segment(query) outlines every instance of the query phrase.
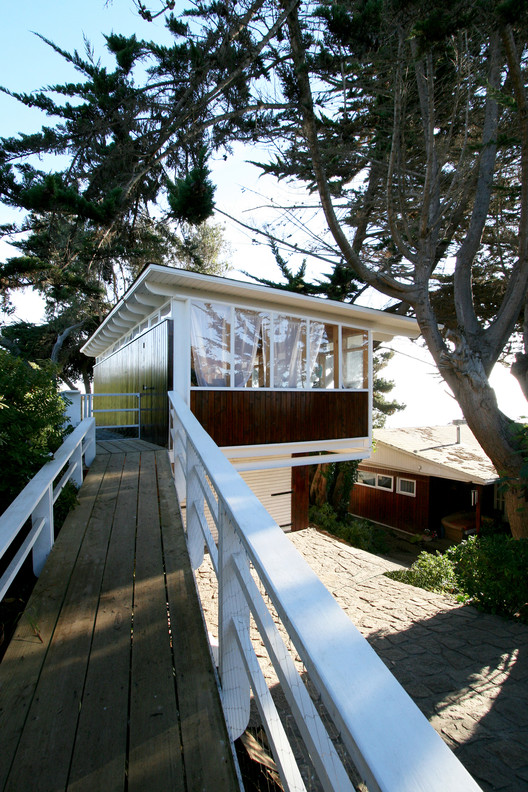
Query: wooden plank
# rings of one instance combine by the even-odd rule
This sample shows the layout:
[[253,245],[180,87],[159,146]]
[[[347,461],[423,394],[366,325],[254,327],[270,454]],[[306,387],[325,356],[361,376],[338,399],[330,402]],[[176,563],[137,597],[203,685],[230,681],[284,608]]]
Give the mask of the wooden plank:
[[66,787],[73,744],[82,698],[87,663],[102,579],[110,529],[109,511],[113,515],[123,462],[123,455],[111,455],[72,574],[61,611],[28,714],[26,723],[5,788],[5,792],[19,792],[30,789],[34,792],[49,792]]
[[168,595],[183,749],[188,792],[201,792],[208,789],[217,792],[239,790],[234,765],[202,617],[196,593],[193,575],[190,565],[167,453],[161,450],[155,455],[157,460],[161,523],[165,556]]
[[141,455],[141,468],[139,485],[132,651],[130,717],[130,741],[128,787],[129,792],[169,789],[179,791],[185,789],[171,647],[169,642],[168,621],[160,528],[154,453],[146,452]]
[[91,515],[109,456],[96,457],[87,475],[78,496],[79,504],[68,516],[32,594],[0,666],[0,772],[0,789],[4,786],[34,694],[44,660],[55,629],[61,606],[64,599],[75,557],[80,547],[82,538]]
[[89,662],[68,787],[68,792],[91,792],[95,789],[110,792],[124,789],[127,753],[127,730],[129,695],[130,645],[132,618],[135,541],[140,453],[129,453],[126,457],[118,493]]

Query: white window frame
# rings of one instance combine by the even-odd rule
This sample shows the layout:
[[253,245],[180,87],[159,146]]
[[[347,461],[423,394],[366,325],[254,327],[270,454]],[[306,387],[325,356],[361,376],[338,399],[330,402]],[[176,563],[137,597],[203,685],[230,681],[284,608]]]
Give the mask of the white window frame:
[[[267,390],[285,392],[289,391],[302,392],[308,390],[312,392],[338,391],[345,392],[370,392],[372,380],[372,331],[367,328],[328,319],[323,320],[309,315],[303,315],[286,310],[280,311],[267,308],[228,302],[214,298],[206,299],[191,298],[190,303],[212,303],[225,305],[231,308],[230,319],[232,329],[234,325],[236,309],[259,311],[268,313],[270,320],[270,386],[257,389],[262,391]],[[306,360],[309,360],[310,350],[310,322],[325,322],[339,327],[338,342],[338,350],[339,382],[335,383],[334,388],[328,389],[312,388],[309,377],[305,378],[304,388],[282,388],[274,387],[272,383],[274,367],[274,347],[273,340],[275,317],[278,315],[291,316],[292,318],[305,320],[307,337],[306,344]],[[343,382],[342,347],[342,327],[366,334],[365,342],[368,354],[368,368],[365,374],[367,388],[344,388]],[[234,335],[231,331],[230,362],[232,371],[234,364]],[[247,391],[245,387],[236,388],[230,378],[230,386],[221,386],[221,390],[236,390]],[[191,390],[212,390],[216,388],[209,386],[190,385]]]
[[[386,492],[394,492],[394,478],[391,474],[381,473],[377,473],[372,471],[365,470],[358,472],[373,476],[375,479],[375,484],[370,484],[363,482],[359,480],[355,483],[372,489],[379,489]],[[388,478],[391,480],[391,484],[390,488],[379,485],[379,477],[384,478]]]
[[[410,497],[416,497],[416,480],[404,477],[397,477],[397,493],[403,495]],[[413,492],[405,491],[401,489],[401,482],[404,481],[413,484]]]

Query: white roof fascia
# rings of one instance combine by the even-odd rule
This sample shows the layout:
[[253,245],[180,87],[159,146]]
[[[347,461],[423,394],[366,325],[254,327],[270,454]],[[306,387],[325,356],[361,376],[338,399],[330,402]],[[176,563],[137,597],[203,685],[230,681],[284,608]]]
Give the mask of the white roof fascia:
[[[498,480],[499,476],[495,478],[489,479],[484,478],[473,473],[465,473],[461,470],[439,462],[433,461],[419,454],[419,452],[412,452],[405,450],[381,440],[375,440],[375,444],[376,448],[384,446],[394,452],[411,461],[407,467],[402,467],[382,461],[378,462],[374,455],[364,461],[375,466],[394,469],[401,469],[405,472],[414,473],[417,475],[437,475],[438,477],[461,481],[467,483],[473,483],[481,485],[486,485],[491,484]],[[427,470],[422,469],[418,470],[418,465],[427,466]]]
[[109,345],[104,339],[104,330],[108,331],[114,339],[124,334],[118,326],[120,310],[128,309],[139,316],[137,322],[141,321],[141,306],[145,306],[143,316],[147,316],[169,297],[185,297],[200,300],[215,300],[246,305],[257,308],[300,314],[329,322],[340,322],[373,332],[375,340],[383,341],[392,339],[396,335],[417,338],[420,333],[415,319],[352,304],[322,299],[265,286],[153,264],[148,266],[80,350],[90,357],[100,355]]

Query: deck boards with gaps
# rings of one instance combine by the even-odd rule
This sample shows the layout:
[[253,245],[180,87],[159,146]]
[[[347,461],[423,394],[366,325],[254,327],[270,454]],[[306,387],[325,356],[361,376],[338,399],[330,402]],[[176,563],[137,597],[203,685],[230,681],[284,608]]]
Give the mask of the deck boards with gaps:
[[166,450],[145,447],[139,453],[124,445],[125,453],[104,453],[96,458],[79,493],[80,504],[69,516],[27,606],[34,608],[42,641],[34,633],[34,620],[24,616],[0,666],[0,790],[54,791],[174,789],[184,792],[239,790],[189,562]]

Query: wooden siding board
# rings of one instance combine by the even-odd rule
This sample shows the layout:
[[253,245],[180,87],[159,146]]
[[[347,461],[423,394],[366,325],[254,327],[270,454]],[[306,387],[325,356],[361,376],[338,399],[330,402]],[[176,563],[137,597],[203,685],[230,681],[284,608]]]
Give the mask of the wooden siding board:
[[[165,320],[117,351],[94,367],[94,393],[141,393],[142,421],[141,438],[158,445],[166,445],[168,436],[168,417],[167,392],[172,386],[172,343],[172,321]],[[137,412],[125,412],[97,416],[98,426],[131,424],[136,422]],[[95,400],[95,409],[106,409],[111,407],[130,408],[137,406],[135,398],[123,396],[116,400],[103,398]]]
[[[392,492],[377,488],[360,485],[356,485],[352,488],[349,511],[354,514],[391,527],[410,532],[421,532],[429,527],[429,477],[421,476],[391,469],[362,465],[361,469],[392,476],[394,480],[394,488]],[[398,476],[416,481],[416,497],[398,493],[396,489]]]
[[368,436],[368,393],[330,391],[324,392],[254,390],[249,391],[223,390],[191,390],[191,409],[197,418],[219,446],[229,446],[311,441]]

